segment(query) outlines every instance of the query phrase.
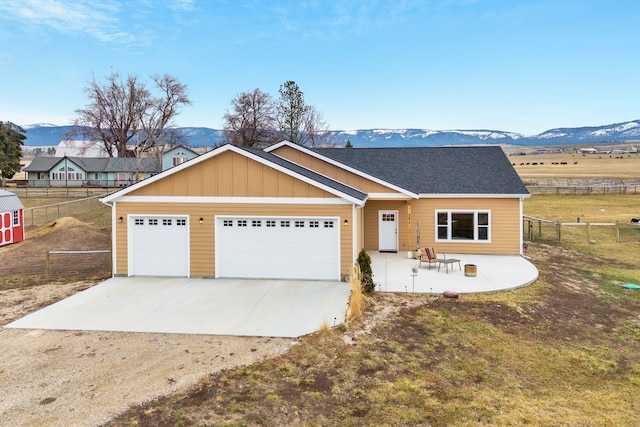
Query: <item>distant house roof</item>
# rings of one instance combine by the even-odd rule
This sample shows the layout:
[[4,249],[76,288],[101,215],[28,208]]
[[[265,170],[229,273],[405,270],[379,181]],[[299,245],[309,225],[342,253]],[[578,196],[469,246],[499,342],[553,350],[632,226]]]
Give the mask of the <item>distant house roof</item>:
[[[75,157],[65,157],[70,161],[76,164],[86,172],[134,172],[153,173],[159,171],[158,162],[155,158],[97,158]],[[31,163],[23,170],[27,172],[48,172],[57,164],[61,162],[65,158],[55,157],[35,157]]]
[[440,194],[483,195],[525,195],[530,193],[499,146],[450,147],[377,148],[319,148],[312,151],[335,161],[417,194],[425,194],[436,195]]
[[16,194],[4,190],[0,190],[0,212],[6,212],[19,210],[24,209],[23,205]]

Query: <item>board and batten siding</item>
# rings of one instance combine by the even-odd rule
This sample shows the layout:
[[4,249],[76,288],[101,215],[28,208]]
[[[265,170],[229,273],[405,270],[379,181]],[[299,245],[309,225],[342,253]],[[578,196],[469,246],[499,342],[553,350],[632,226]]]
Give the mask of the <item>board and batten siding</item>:
[[[478,254],[517,255],[521,253],[520,232],[521,228],[520,213],[520,198],[471,198],[467,199],[428,199],[412,200],[411,205],[411,214],[413,242],[415,242],[417,220],[420,224],[421,242],[421,247],[433,247],[442,252]],[[491,237],[491,242],[467,242],[463,241],[445,242],[435,240],[436,226],[435,210],[486,211],[491,211],[491,221],[490,225]]]
[[305,153],[299,150],[286,146],[282,146],[271,152],[274,154],[326,176],[366,193],[397,193],[397,191],[351,172]]
[[206,196],[229,197],[279,197],[334,198],[335,196],[317,187],[297,179],[256,161],[231,151],[227,151],[205,161],[198,163],[131,192],[128,196]]
[[[337,219],[340,230],[340,276],[347,275],[353,263],[352,204],[331,204],[327,205],[307,204],[240,204],[226,203],[222,204],[208,203],[169,203],[117,202],[115,218],[124,217],[123,223],[116,223],[116,256],[115,275],[128,275],[127,215],[189,215],[190,237],[190,277],[215,277],[215,217],[220,215],[227,216],[272,217],[297,217],[301,216],[322,217],[333,217]],[[247,249],[247,263],[251,263],[251,258],[260,256],[260,248],[253,248],[249,245]],[[203,217],[203,223],[198,222]],[[313,259],[307,261],[312,264]],[[343,226],[346,219],[347,225]]]

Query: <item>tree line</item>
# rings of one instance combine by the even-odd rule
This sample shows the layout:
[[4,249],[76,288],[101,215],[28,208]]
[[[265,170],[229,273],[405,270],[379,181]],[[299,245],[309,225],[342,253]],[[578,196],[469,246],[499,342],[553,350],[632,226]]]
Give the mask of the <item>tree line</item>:
[[[99,144],[107,156],[130,157],[139,157],[146,153],[154,154],[159,158],[167,149],[184,143],[185,137],[176,126],[174,121],[182,107],[191,105],[187,86],[171,75],[152,75],[149,83],[142,82],[137,76],[128,75],[125,80],[119,73],[113,73],[102,82],[93,78],[85,89],[89,102],[86,107],[76,110],[77,118],[73,121],[74,127],[66,138],[82,138],[90,144]],[[327,124],[315,107],[306,103],[303,92],[294,81],[287,81],[280,86],[278,99],[257,88],[249,92],[243,92],[233,99],[223,117],[225,141],[238,145],[262,148],[285,139],[293,143],[312,146],[328,144],[329,133]]]

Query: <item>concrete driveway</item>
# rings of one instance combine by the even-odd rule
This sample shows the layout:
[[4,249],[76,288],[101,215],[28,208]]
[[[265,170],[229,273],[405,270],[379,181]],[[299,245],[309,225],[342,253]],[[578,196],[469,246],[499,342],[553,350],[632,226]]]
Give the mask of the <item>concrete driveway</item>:
[[7,328],[111,331],[281,337],[297,337],[318,331],[324,323],[332,326],[344,322],[350,290],[346,283],[334,282],[282,280],[205,279],[131,277],[115,277],[9,324]]

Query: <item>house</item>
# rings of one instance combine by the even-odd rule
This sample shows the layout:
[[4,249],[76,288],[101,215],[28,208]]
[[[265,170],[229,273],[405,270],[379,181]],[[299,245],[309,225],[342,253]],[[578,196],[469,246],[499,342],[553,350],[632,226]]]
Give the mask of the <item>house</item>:
[[522,203],[529,193],[499,146],[347,149],[309,149],[285,141],[263,150],[227,144],[104,198],[102,202],[112,207],[114,274],[201,277],[309,279],[338,280],[347,275],[360,250],[397,252],[416,250],[419,237],[423,246],[434,246],[445,252],[491,254],[522,254]]
[[198,156],[198,153],[186,147],[182,146],[177,146],[162,154],[162,169],[163,171],[173,167],[181,164]]
[[24,229],[24,207],[17,196],[13,193],[4,190],[0,190],[0,246],[4,246],[12,243],[16,243],[24,240],[25,236]]
[[150,158],[97,158],[75,157],[35,157],[31,163],[23,169],[27,172],[28,186],[33,187],[81,187],[85,186],[108,187],[124,187],[145,179],[159,172],[158,160]]

